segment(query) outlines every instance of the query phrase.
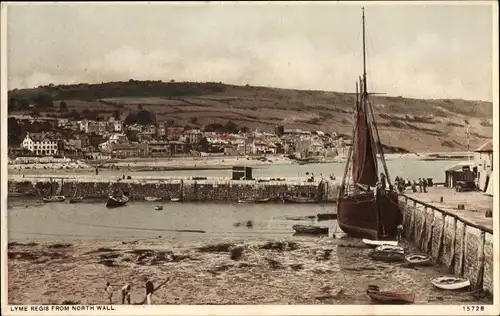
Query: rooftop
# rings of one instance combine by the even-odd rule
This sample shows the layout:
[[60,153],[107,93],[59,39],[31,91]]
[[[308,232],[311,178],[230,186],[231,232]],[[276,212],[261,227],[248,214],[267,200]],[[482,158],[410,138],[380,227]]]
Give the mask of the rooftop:
[[475,152],[493,152],[493,139],[491,139],[485,143],[477,149],[476,148]]

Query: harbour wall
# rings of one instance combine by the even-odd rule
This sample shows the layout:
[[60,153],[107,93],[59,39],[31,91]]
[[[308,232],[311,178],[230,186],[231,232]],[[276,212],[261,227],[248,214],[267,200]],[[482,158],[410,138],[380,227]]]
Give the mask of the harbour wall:
[[323,179],[315,182],[310,182],[293,179],[277,181],[269,181],[261,182],[253,180],[208,179],[204,180],[178,179],[155,177],[135,177],[131,179],[115,179],[80,177],[39,177],[8,179],[9,196],[18,196],[29,195],[38,196],[63,195],[67,197],[76,196],[81,196],[85,198],[106,198],[114,192],[126,192],[132,200],[142,200],[148,196],[167,198],[179,198],[184,201],[201,202],[209,201],[214,202],[234,202],[244,198],[270,198],[286,196],[310,198],[316,199],[320,202],[335,202],[339,191],[340,183],[335,181]]
[[457,215],[409,197],[403,195],[398,199],[403,215],[403,223],[406,240],[413,242],[419,249],[431,255],[436,264],[444,265],[452,274],[463,276],[469,279],[473,290],[484,289],[493,294],[493,230],[487,227],[473,223]]

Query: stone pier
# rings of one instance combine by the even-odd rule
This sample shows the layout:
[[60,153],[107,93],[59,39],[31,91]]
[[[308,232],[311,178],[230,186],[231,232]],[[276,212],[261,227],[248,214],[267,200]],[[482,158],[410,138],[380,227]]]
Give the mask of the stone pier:
[[315,199],[319,202],[335,202],[339,191],[339,182],[324,179],[319,181],[309,182],[302,179],[286,179],[234,180],[219,178],[211,178],[200,180],[189,178],[157,177],[144,177],[134,176],[130,179],[125,178],[94,176],[30,176],[24,177],[17,175],[8,177],[9,196],[30,195],[38,196],[63,195],[67,197],[76,196],[81,196],[85,198],[106,198],[115,191],[127,192],[132,200],[142,200],[148,196],[167,198],[180,198],[184,201],[234,202],[246,198],[272,198],[286,196],[305,197]]
[[[470,281],[472,290],[483,289],[493,293],[493,221],[491,217],[486,217],[486,212],[493,210],[493,198],[484,194],[484,192],[459,192],[446,188],[429,188],[429,193],[410,193],[400,196],[399,201],[403,214],[403,220],[406,238],[425,252],[431,254],[436,263],[442,265],[448,269],[450,273],[467,277]],[[459,205],[463,205],[463,209],[459,209]]]

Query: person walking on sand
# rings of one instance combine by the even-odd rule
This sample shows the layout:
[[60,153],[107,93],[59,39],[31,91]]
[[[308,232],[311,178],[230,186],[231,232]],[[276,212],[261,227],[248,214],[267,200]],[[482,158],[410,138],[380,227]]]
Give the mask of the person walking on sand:
[[113,289],[110,283],[111,282],[106,282],[105,292],[106,292],[109,302],[109,304],[113,304],[112,299],[113,293]]
[[125,300],[129,306],[131,304],[131,300],[130,293],[131,288],[130,284],[126,284],[126,285],[122,287],[121,292],[121,300],[123,305],[125,304]]
[[423,184],[423,192],[426,193],[427,193],[427,186],[428,184],[426,179],[424,177],[423,181],[422,186]]
[[417,185],[416,180],[413,180],[413,183],[411,184],[411,188],[414,193],[417,192],[417,187],[416,189]]
[[152,296],[154,292],[154,286],[152,282],[148,277],[144,277],[145,284],[146,290],[146,304],[148,305],[152,305]]
[[417,179],[420,181],[418,182],[419,188],[419,192],[422,192],[422,184],[423,186],[422,178]]

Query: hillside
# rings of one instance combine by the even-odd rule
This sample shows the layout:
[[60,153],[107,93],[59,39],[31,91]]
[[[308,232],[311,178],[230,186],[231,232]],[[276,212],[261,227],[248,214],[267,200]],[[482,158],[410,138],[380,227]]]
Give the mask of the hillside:
[[[335,92],[294,90],[248,86],[237,86],[218,83],[186,83],[131,80],[127,82],[113,82],[98,84],[61,85],[9,91],[9,113],[14,114],[31,112],[27,105],[37,103],[37,111],[42,115],[66,115],[73,110],[82,113],[92,111],[100,115],[113,115],[118,112],[123,118],[130,112],[135,111],[140,104],[144,109],[155,113],[157,122],[168,122],[183,126],[187,125],[198,126],[210,123],[224,123],[230,120],[238,125],[270,131],[277,125],[345,134],[350,134],[352,130],[355,95]],[[405,148],[411,151],[428,152],[463,151],[467,150],[466,133],[466,124],[469,123],[470,145],[473,150],[492,137],[493,108],[490,102],[458,100],[427,100],[382,96],[373,96],[372,99],[382,141],[385,145]],[[59,105],[63,100],[67,105],[67,110],[61,112]]]

